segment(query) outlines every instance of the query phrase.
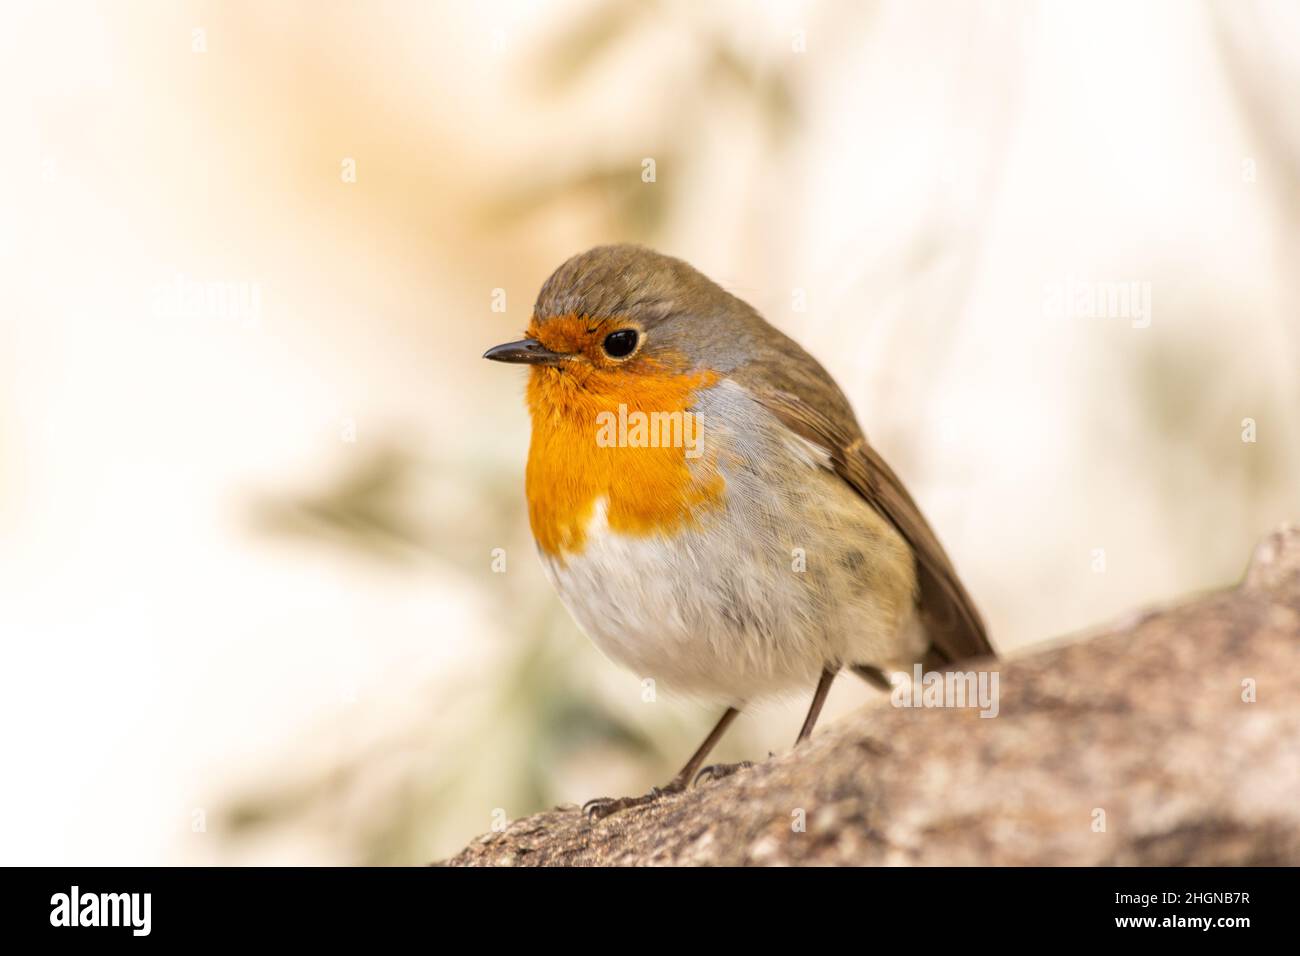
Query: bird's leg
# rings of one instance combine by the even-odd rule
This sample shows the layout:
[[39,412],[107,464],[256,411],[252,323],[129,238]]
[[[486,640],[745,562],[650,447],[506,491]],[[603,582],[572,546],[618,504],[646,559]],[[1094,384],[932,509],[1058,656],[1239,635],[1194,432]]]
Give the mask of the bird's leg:
[[805,721],[793,746],[797,747],[810,737],[817,721],[837,671],[825,666],[822,672],[817,685]]
[[[818,682],[809,710],[795,744],[796,748],[811,736],[838,669],[824,668]],[[741,770],[751,768],[753,764],[747,760],[736,764],[715,765],[703,768],[697,777],[696,782],[706,779],[720,779]]]
[[729,707],[716,725],[685,765],[666,785],[652,789],[648,794],[638,797],[610,798],[598,798],[587,802],[583,807],[584,814],[591,820],[597,820],[629,808],[650,803],[663,795],[682,792],[690,784],[701,765],[739,713],[738,707]]

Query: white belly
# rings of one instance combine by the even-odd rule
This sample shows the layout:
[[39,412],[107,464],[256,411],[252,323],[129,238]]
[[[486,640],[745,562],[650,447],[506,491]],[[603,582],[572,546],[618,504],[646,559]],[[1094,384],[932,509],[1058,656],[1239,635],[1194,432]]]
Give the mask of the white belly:
[[576,621],[607,656],[644,679],[654,679],[657,692],[705,697],[734,703],[773,693],[811,690],[824,665],[870,664],[888,668],[909,666],[924,642],[912,624],[914,573],[910,553],[901,539],[837,477],[817,470],[797,503],[781,498],[787,520],[775,521],[761,503],[737,494],[724,510],[699,526],[670,535],[631,536],[611,531],[599,505],[590,524],[583,553],[559,559],[542,556],[549,577]]

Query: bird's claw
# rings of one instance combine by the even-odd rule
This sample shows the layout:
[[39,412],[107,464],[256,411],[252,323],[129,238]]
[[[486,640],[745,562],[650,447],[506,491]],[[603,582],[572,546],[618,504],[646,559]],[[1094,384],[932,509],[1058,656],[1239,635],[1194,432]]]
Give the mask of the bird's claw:
[[648,805],[664,796],[683,792],[685,785],[675,780],[662,787],[655,787],[647,794],[636,797],[608,798],[596,798],[585,803],[582,808],[582,812],[591,823],[631,808]]
[[750,761],[742,761],[737,763],[709,765],[702,768],[696,775],[693,782],[693,786],[698,786],[703,782],[720,780],[739,771],[751,769],[754,764]]

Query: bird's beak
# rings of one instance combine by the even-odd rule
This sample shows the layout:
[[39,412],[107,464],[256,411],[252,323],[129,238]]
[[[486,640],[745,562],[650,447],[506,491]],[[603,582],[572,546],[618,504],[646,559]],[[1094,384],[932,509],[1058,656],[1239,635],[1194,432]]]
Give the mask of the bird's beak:
[[482,356],[486,359],[508,363],[555,366],[560,364],[568,357],[560,353],[552,352],[535,339],[525,339],[502,344],[489,348]]

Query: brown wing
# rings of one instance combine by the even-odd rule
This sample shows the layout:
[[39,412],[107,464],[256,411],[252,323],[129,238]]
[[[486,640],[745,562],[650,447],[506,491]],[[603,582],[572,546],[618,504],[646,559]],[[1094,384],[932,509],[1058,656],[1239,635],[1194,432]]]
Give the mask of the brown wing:
[[[939,663],[958,661],[973,657],[995,655],[979,614],[932,529],[895,473],[866,441],[842,393],[814,360],[795,345],[796,354],[786,353],[780,362],[759,362],[733,376],[795,433],[827,450],[836,472],[882,515],[889,520],[912,547],[917,561],[919,611]],[[772,384],[773,380],[796,387],[809,401]]]

